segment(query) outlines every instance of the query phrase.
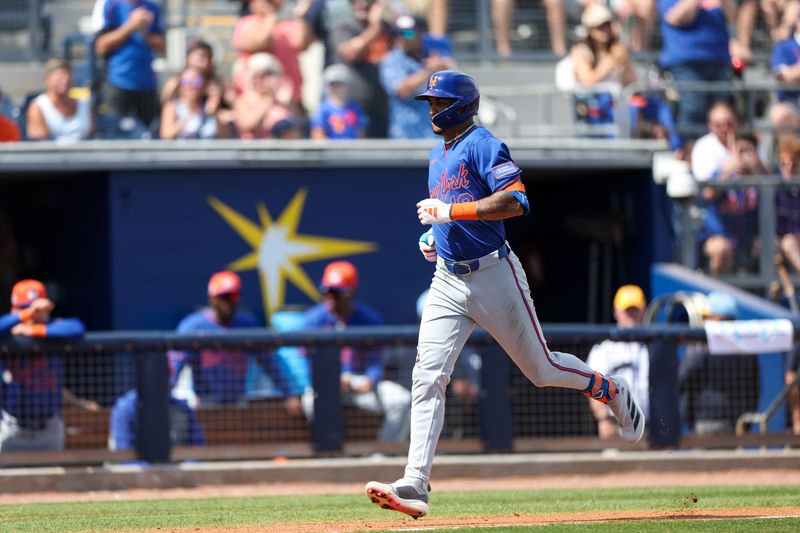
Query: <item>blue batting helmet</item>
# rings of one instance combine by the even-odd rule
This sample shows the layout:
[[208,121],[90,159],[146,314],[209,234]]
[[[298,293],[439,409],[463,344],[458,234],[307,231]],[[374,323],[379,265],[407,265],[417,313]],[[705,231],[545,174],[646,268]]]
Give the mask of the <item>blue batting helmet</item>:
[[478,113],[480,94],[476,83],[471,77],[462,72],[453,70],[435,72],[430,78],[425,92],[416,96],[416,100],[426,100],[432,97],[455,99],[454,103],[446,109],[433,116],[431,121],[437,126],[445,130],[455,127]]

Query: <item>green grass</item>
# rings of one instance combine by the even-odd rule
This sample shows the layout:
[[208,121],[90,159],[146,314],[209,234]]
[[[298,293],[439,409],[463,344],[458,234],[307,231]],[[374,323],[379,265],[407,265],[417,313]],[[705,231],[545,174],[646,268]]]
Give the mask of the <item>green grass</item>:
[[[651,533],[672,532],[713,533],[744,532],[750,533],[759,532],[779,533],[786,532],[796,533],[800,524],[797,519],[764,519],[699,521],[695,520],[645,521],[611,522],[587,524],[552,524],[537,526],[496,527],[486,528],[468,528],[446,529],[445,533],[524,533],[532,530],[543,533],[586,533],[588,529],[593,533],[623,533],[632,532]],[[388,533],[393,530],[378,531],[370,530],[370,533]]]
[[[372,506],[363,494],[297,497],[225,498],[210,499],[39,504],[0,506],[0,531],[42,533],[100,531],[143,531],[167,528],[225,527],[288,523],[368,522],[373,528],[425,525]],[[570,490],[432,493],[430,518],[471,517],[518,514],[587,513],[606,511],[683,511],[722,508],[765,507],[796,507],[800,514],[800,486],[772,486],[750,487],[734,487]],[[593,531],[681,531],[691,527],[693,531],[786,531],[800,529],[800,521],[779,519],[765,521],[746,520],[670,521],[616,521],[592,527]],[[576,531],[586,528],[586,524],[555,524],[540,527],[546,531]],[[531,527],[503,527],[505,528],[461,529],[456,531],[522,532]]]

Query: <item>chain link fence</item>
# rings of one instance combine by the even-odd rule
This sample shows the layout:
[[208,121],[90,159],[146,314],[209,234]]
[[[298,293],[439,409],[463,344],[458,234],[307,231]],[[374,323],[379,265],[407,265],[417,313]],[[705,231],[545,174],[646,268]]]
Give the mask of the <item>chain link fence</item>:
[[[3,415],[0,464],[94,462],[140,459],[248,458],[289,454],[372,453],[405,453],[407,444],[410,374],[415,356],[416,327],[355,328],[342,332],[312,331],[278,334],[263,330],[244,330],[197,337],[158,332],[96,333],[72,343],[7,341],[1,344]],[[683,326],[655,326],[625,330],[585,325],[550,325],[545,330],[551,350],[570,351],[585,360],[596,346],[602,346],[591,362],[609,374],[626,376],[648,413],[651,446],[678,445],[681,436],[724,435],[732,437],[739,416],[762,408],[781,392],[773,385],[783,377],[760,371],[759,358],[797,355],[710,355],[703,343],[704,331]],[[552,442],[571,447],[626,446],[621,440],[597,441],[598,424],[609,417],[602,409],[593,411],[587,399],[575,390],[534,387],[484,331],[477,331],[465,349],[448,388],[446,414],[440,448],[499,451]],[[355,400],[340,380],[340,356],[352,357],[354,350],[380,354],[385,373],[375,390],[377,398]],[[622,359],[606,367],[600,351],[630,351],[632,346],[646,357]],[[175,376],[176,364],[183,357],[187,364]],[[184,372],[193,374],[194,383],[188,386]]]

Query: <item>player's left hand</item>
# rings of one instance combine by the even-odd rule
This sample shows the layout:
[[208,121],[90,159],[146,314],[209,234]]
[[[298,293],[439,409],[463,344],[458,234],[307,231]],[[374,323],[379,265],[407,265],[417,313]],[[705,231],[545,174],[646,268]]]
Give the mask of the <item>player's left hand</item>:
[[437,199],[432,198],[428,198],[417,203],[418,217],[421,223],[425,225],[430,225],[448,222],[452,220],[450,217],[451,204],[447,204]]
[[432,262],[436,262],[438,257],[435,245],[435,241],[432,228],[428,230],[419,237],[419,247],[421,252],[427,261]]

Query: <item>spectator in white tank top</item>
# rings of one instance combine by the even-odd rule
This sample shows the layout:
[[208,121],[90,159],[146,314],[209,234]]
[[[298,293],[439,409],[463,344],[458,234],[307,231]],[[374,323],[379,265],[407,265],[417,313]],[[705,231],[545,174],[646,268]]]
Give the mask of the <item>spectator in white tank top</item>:
[[70,66],[66,60],[54,58],[47,61],[45,65],[45,92],[41,94],[32,101],[27,110],[26,117],[26,137],[31,140],[43,140],[74,141],[91,138],[93,129],[93,120],[90,102],[86,100],[77,100],[69,95],[72,84],[72,74]]

